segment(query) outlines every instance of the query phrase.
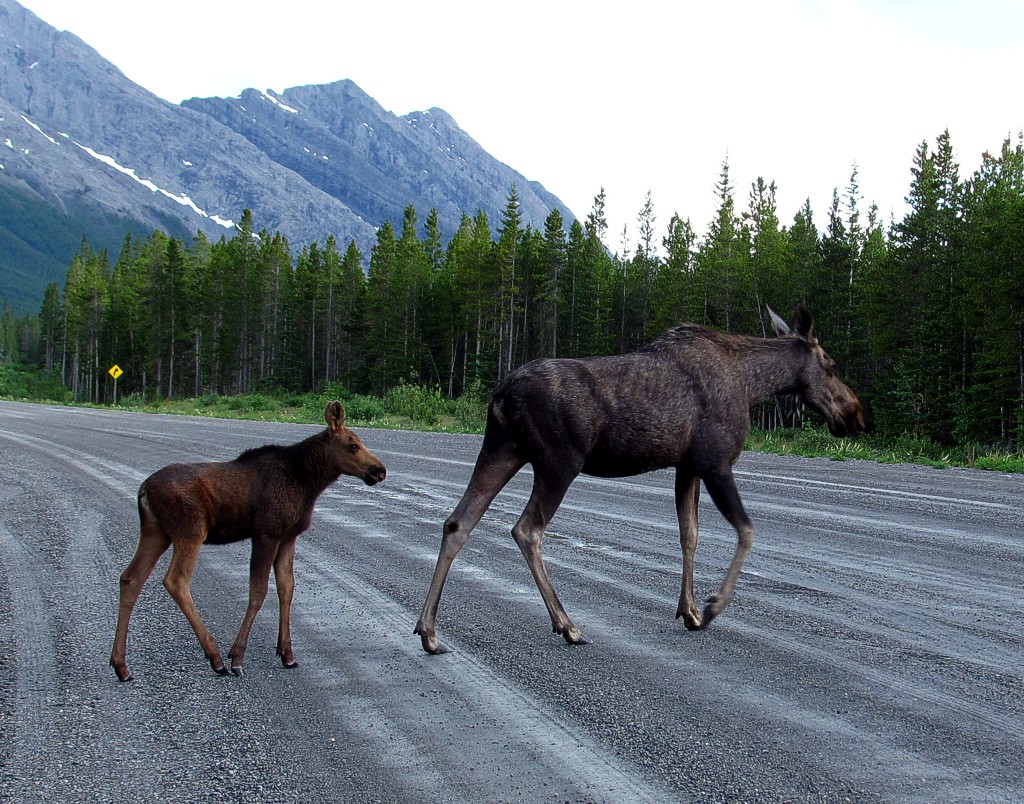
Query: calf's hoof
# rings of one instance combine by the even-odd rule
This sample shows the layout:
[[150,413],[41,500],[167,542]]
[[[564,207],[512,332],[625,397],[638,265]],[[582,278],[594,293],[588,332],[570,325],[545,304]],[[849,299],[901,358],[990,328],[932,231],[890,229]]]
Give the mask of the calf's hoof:
[[114,670],[117,677],[121,682],[126,682],[133,681],[133,676],[126,665],[119,665],[112,661],[111,660],[110,665]]
[[231,674],[237,677],[241,677],[244,675],[244,671],[243,666],[239,665],[238,666],[232,665],[230,670]]
[[278,651],[277,655],[280,659],[284,668],[289,669],[295,669],[299,667],[299,663],[294,658],[294,656],[289,653]]
[[211,667],[216,674],[221,676],[225,676],[229,674],[228,668],[224,665],[219,656],[209,657]]

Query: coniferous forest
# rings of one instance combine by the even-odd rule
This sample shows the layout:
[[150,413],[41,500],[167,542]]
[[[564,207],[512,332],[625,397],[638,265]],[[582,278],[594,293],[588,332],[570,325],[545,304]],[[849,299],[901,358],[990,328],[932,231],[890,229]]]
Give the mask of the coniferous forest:
[[[683,320],[703,323],[741,334],[770,334],[765,303],[787,318],[798,302],[813,311],[822,342],[864,404],[870,427],[880,434],[917,436],[945,444],[995,444],[1019,450],[1024,434],[1024,146],[1006,140],[999,154],[985,154],[973,175],[961,177],[948,131],[931,144],[922,142],[914,155],[905,218],[882,222],[874,207],[863,210],[856,169],[823,213],[805,203],[787,225],[780,220],[775,185],[758,179],[741,198],[724,162],[716,185],[717,213],[702,237],[677,213],[659,232],[650,195],[637,217],[637,240],[629,251],[610,252],[602,190],[585,220],[568,224],[553,210],[540,231],[522,223],[514,186],[500,220],[465,214],[457,232],[440,232],[436,212],[407,208],[400,225],[383,224],[373,243],[290,244],[281,235],[257,230],[247,210],[232,237],[211,243],[200,233],[188,243],[155,230],[145,239],[128,236],[117,255],[92,250],[86,237],[69,267],[64,287],[49,285],[37,319],[19,319],[3,308],[2,359],[35,363],[57,375],[78,401],[113,402],[112,364],[124,369],[116,392],[146,399],[338,388],[379,395],[401,384],[430,386],[449,398],[488,390],[515,367],[540,356],[574,357],[632,351]],[[799,411],[785,405],[765,405],[754,413],[762,427],[791,426]]]

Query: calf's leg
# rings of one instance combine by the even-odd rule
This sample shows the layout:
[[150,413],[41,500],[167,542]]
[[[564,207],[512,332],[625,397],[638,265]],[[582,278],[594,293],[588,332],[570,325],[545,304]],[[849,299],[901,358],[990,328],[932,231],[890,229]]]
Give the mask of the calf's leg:
[[277,655],[281,660],[284,667],[291,669],[300,666],[293,654],[290,630],[290,610],[294,589],[294,574],[293,570],[296,540],[291,539],[280,546],[274,564],[274,572],[280,606],[279,619],[279,630],[277,648]]
[[126,664],[126,644],[130,618],[135,604],[143,588],[158,560],[172,542],[146,510],[140,509],[140,539],[134,556],[120,577],[119,586],[119,609],[114,641],[110,659],[110,663],[120,681],[131,681],[133,677]]
[[269,537],[253,536],[250,569],[249,602],[238,634],[229,654],[231,662],[231,672],[238,677],[243,674],[244,655],[253,623],[268,594],[270,569],[276,558],[279,546],[277,541]]
[[188,619],[213,670],[220,675],[226,675],[228,671],[224,665],[216,643],[199,615],[190,592],[190,580],[198,559],[199,547],[203,540],[203,534],[196,529],[181,535],[175,542],[171,562],[164,580],[164,586]]
[[679,469],[676,476],[675,497],[683,559],[681,591],[675,618],[683,617],[686,628],[692,630],[700,629],[702,622],[695,600],[693,586],[694,559],[698,538],[698,507],[700,488],[700,480],[697,475]]
[[435,622],[440,598],[448,572],[456,556],[466,542],[470,534],[497,494],[519,470],[524,464],[509,444],[497,450],[482,449],[467,488],[455,510],[444,523],[440,552],[420,617],[413,633],[420,635],[423,649],[430,654],[445,653],[446,649],[438,642],[435,630]]
[[705,628],[710,624],[711,620],[723,611],[732,599],[736,583],[746,557],[753,544],[754,534],[753,525],[743,506],[731,469],[723,471],[711,473],[704,475],[704,482],[714,502],[722,514],[737,531],[737,546],[726,574],[718,590],[706,600],[700,628]]

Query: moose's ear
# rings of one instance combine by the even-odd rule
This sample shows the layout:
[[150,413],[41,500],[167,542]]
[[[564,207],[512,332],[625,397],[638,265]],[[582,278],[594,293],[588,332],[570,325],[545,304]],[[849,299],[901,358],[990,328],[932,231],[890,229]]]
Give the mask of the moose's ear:
[[339,401],[335,400],[327,404],[324,414],[327,424],[330,430],[339,430],[344,426],[345,418],[345,412],[343,407]]
[[814,325],[812,317],[809,311],[802,304],[797,306],[794,315],[794,329],[796,336],[812,345],[816,345],[818,341],[814,329]]
[[765,308],[769,315],[776,333],[779,336],[791,334],[791,330],[784,320],[780,317],[769,307],[765,304]]

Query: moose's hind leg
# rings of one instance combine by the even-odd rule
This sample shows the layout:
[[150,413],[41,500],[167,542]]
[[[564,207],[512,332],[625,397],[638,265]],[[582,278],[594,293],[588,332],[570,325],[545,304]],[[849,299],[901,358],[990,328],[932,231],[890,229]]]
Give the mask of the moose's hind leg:
[[737,532],[737,543],[734,554],[725,576],[718,590],[706,600],[702,616],[701,628],[706,628],[714,618],[726,608],[733,598],[736,583],[747,555],[752,547],[754,538],[754,529],[751,521],[744,508],[731,470],[705,475],[704,482],[713,500],[722,514]]
[[507,443],[497,450],[490,450],[485,446],[480,452],[468,486],[456,508],[444,523],[441,546],[438,558],[421,614],[414,630],[415,634],[420,635],[423,649],[432,655],[447,652],[436,637],[435,622],[441,594],[450,568],[455,558],[466,542],[471,532],[499,492],[524,465],[511,444]]
[[559,475],[543,473],[536,468],[533,491],[525,509],[512,531],[513,536],[528,564],[551,618],[554,633],[560,633],[568,644],[588,644],[565,610],[555,591],[543,561],[541,549],[546,526],[554,515],[575,475],[567,479]]
[[683,559],[681,589],[676,618],[683,617],[686,628],[690,630],[699,630],[702,626],[702,618],[695,601],[693,586],[694,558],[698,539],[698,506],[700,487],[700,479],[695,475],[678,470],[676,478],[675,493],[676,505]]
[[212,668],[219,675],[226,675],[228,671],[221,657],[216,642],[206,627],[197,610],[190,591],[191,576],[197,562],[201,537],[194,538],[179,538],[174,545],[172,559],[164,580],[164,586],[183,612],[191,625]]
[[120,681],[132,681],[133,677],[127,665],[126,658],[127,636],[132,611],[143,588],[157,562],[170,545],[171,541],[153,519],[146,512],[141,512],[140,540],[133,558],[121,575],[119,581],[119,610],[114,642],[110,659],[110,663]]

